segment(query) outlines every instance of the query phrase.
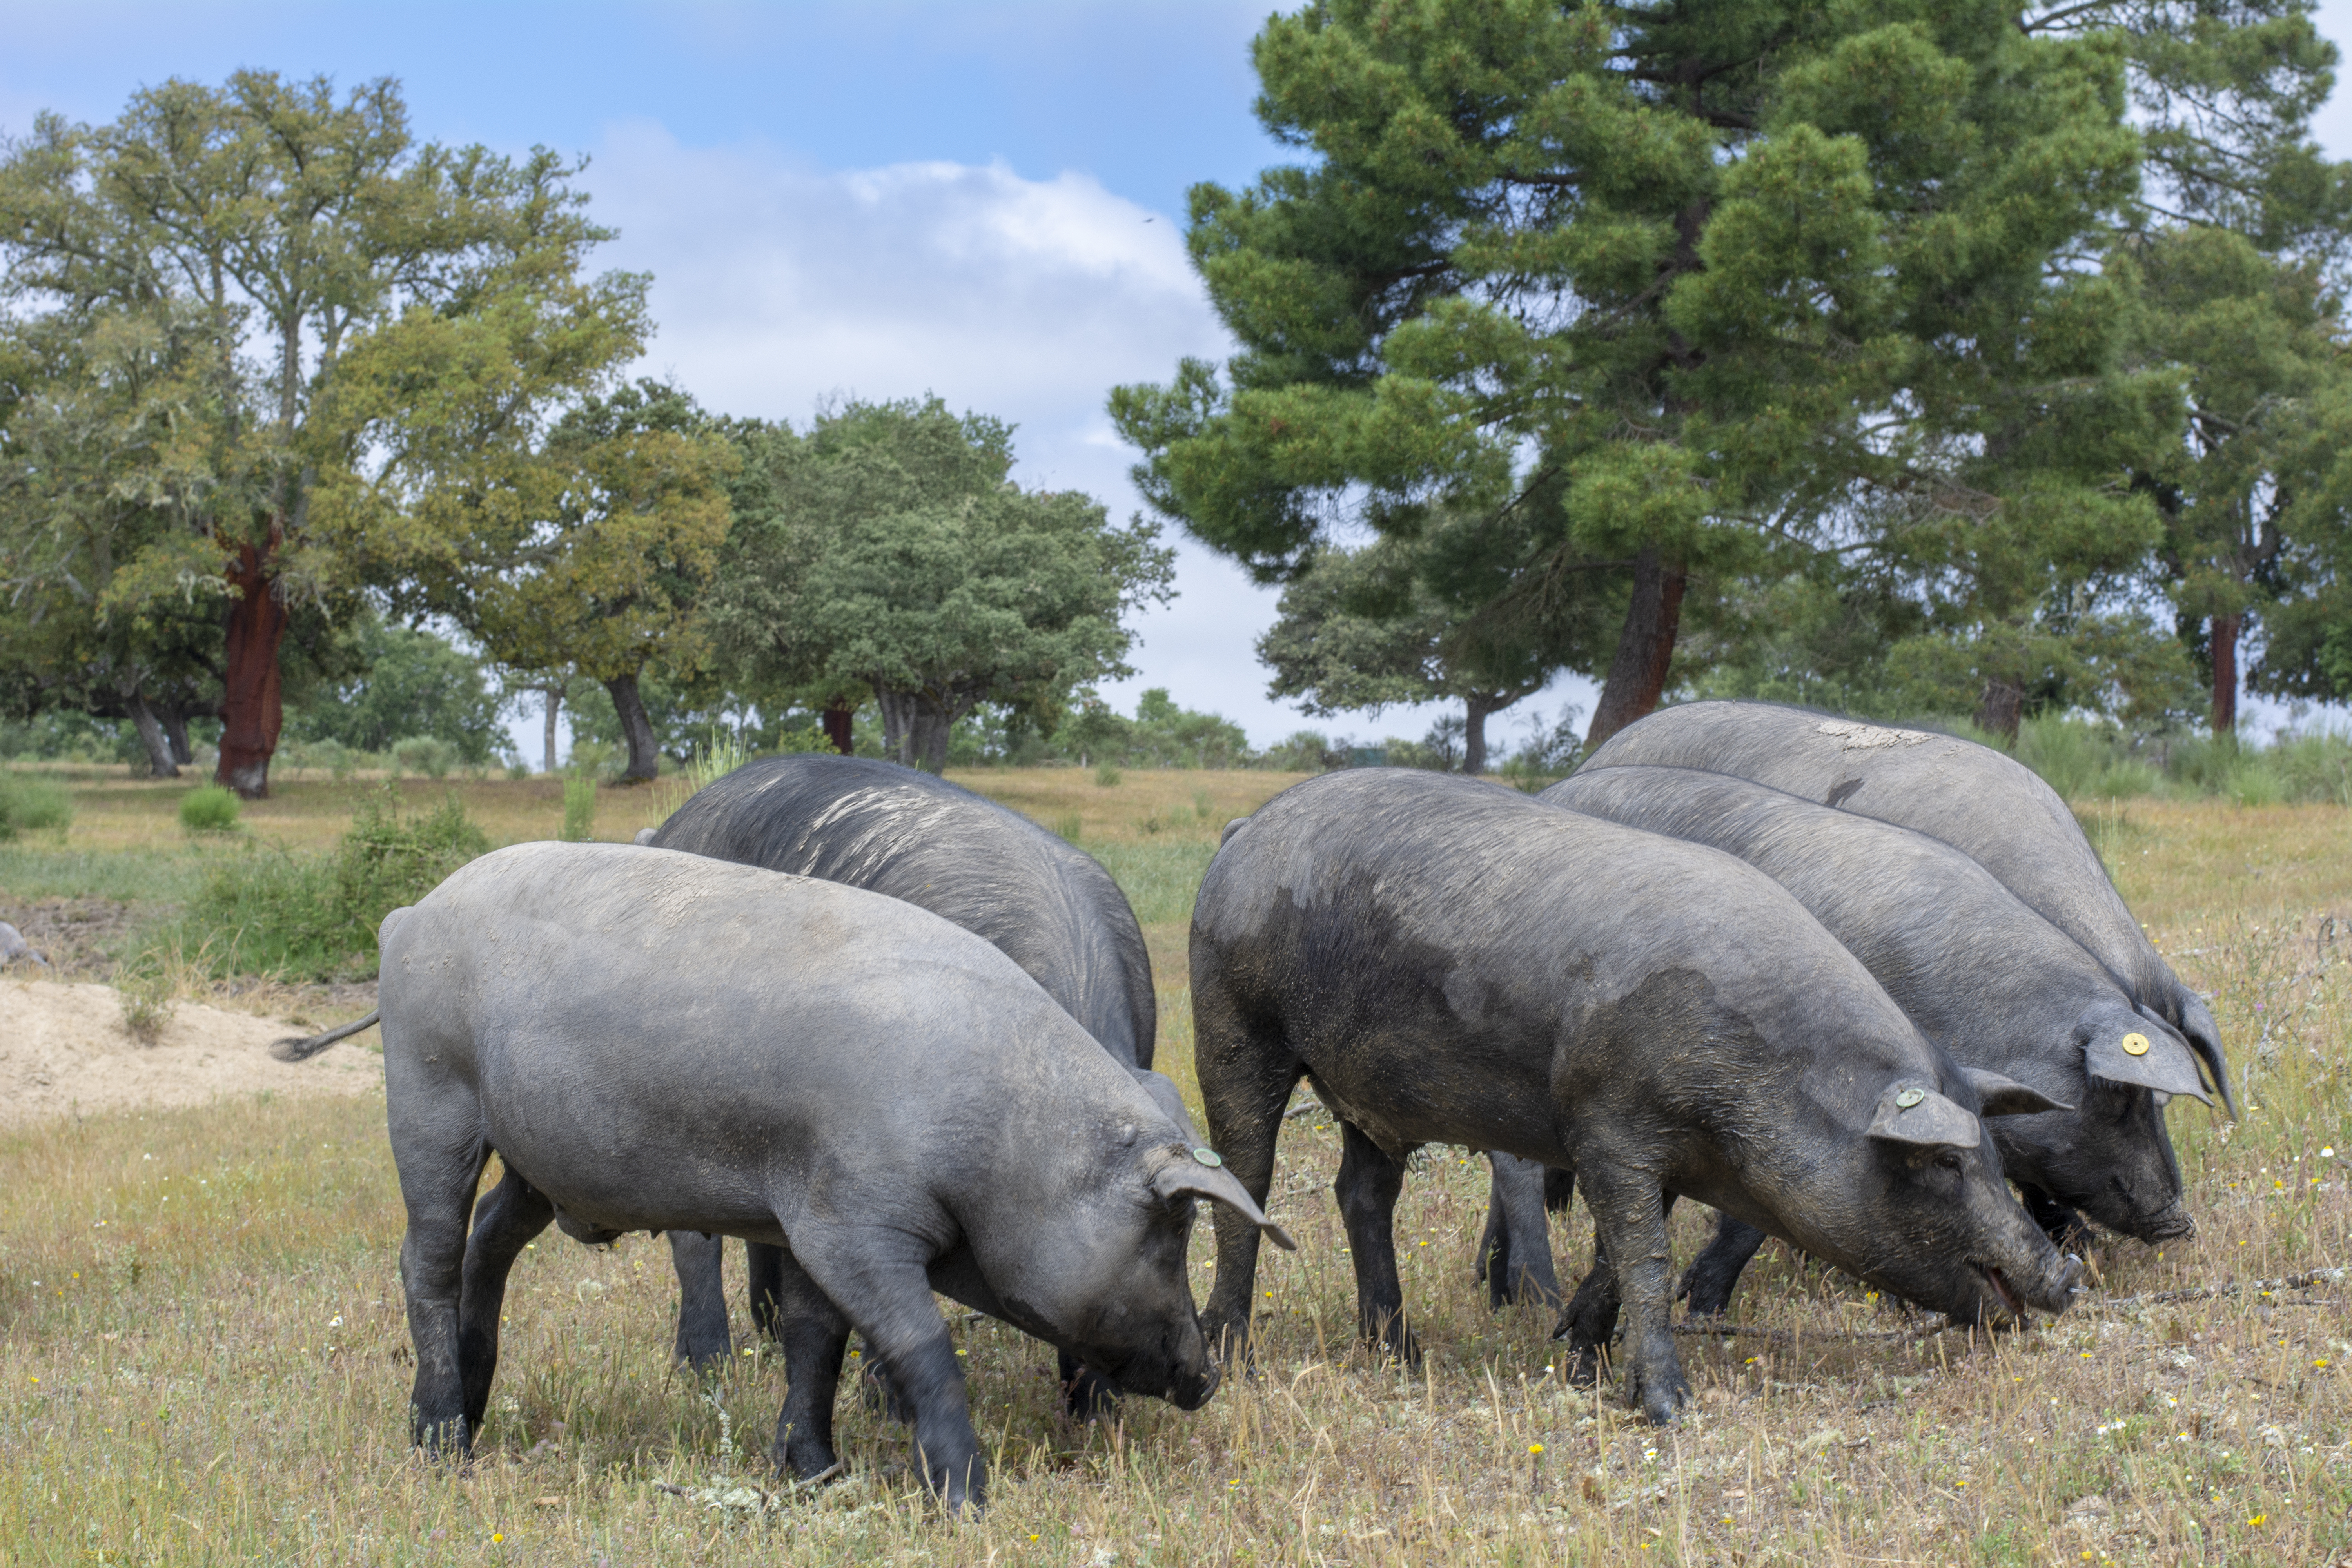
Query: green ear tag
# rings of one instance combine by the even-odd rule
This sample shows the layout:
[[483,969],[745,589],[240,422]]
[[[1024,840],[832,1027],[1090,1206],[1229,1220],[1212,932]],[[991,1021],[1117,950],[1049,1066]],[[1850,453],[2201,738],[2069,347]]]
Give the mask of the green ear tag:
[[1196,1162],[1205,1166],[1214,1167],[1222,1165],[1222,1159],[1215,1151],[1206,1146],[1196,1146],[1192,1152]]
[[1899,1109],[1908,1110],[1916,1106],[1925,1099],[1925,1092],[1917,1088],[1906,1088],[1898,1093],[1895,1099],[1895,1103]]

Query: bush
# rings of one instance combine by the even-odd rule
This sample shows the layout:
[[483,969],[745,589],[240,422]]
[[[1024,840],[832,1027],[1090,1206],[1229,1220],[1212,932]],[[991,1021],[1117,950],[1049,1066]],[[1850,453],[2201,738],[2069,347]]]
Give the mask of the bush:
[[1107,760],[1097,765],[1094,773],[1094,782],[1100,787],[1115,787],[1121,784],[1123,776],[1120,770],[1110,762]]
[[217,868],[178,923],[149,940],[132,970],[157,968],[168,954],[198,953],[199,959],[181,959],[210,973],[275,972],[325,978],[374,972],[376,929],[390,910],[415,902],[458,867],[488,850],[488,840],[452,795],[428,815],[403,817],[398,795],[387,786],[363,801],[335,850],[325,856],[296,856],[273,847],[257,847]]
[[66,827],[73,816],[70,797],[65,787],[53,780],[0,772],[0,840],[13,838],[18,832]]
[[436,781],[446,778],[452,766],[459,760],[457,750],[447,742],[431,736],[416,736],[397,741],[391,749],[394,777],[404,773],[419,773]]
[[193,833],[217,833],[232,831],[236,827],[241,807],[238,797],[227,788],[216,784],[205,786],[192,791],[181,799],[178,815],[184,829]]

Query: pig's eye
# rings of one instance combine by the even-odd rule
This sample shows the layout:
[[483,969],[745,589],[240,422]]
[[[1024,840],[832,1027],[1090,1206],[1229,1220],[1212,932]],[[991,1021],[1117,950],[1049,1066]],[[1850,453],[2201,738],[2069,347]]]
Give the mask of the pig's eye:
[[1957,1153],[1947,1152],[1938,1156],[1935,1163],[1940,1168],[1958,1174],[1962,1169],[1962,1161]]

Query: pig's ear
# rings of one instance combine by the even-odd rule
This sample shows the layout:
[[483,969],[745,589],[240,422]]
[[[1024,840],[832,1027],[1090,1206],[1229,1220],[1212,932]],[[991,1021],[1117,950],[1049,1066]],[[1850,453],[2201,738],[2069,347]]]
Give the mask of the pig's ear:
[[2212,1105],[2196,1058],[2188,1044],[2167,1025],[2128,1012],[2118,1018],[2085,1019],[2084,1068],[2090,1077],[2123,1085],[2147,1088],[2161,1097],[2189,1095]]
[[1296,1243],[1282,1227],[1268,1219],[1235,1177],[1219,1164],[1202,1163],[1202,1154],[1213,1161],[1218,1158],[1203,1145],[1188,1155],[1171,1155],[1152,1181],[1153,1191],[1163,1203],[1173,1204],[1192,1196],[1223,1203],[1264,1232],[1276,1245],[1287,1251],[1297,1251]]
[[1962,1072],[1978,1096],[1981,1104],[1980,1115],[1985,1118],[2076,1109],[2049,1098],[2027,1085],[1988,1069],[1963,1067]]
[[1889,1085],[1881,1096],[1868,1136],[1878,1141],[1920,1149],[1939,1147],[1965,1149],[1977,1147],[1981,1140],[1980,1120],[1926,1084],[1900,1081]]
[[1200,1145],[1202,1142],[1198,1135],[1180,1091],[1171,1079],[1158,1072],[1143,1068],[1129,1068],[1130,1074],[1160,1110],[1170,1119],[1181,1134],[1188,1146]]

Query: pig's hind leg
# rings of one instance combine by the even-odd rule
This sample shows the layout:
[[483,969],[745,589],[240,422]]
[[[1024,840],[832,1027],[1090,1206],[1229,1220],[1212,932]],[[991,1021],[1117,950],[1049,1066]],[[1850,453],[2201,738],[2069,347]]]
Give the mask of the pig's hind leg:
[[1479,1244],[1476,1278],[1488,1285],[1490,1306],[1496,1309],[1530,1297],[1548,1305],[1559,1302],[1560,1292],[1549,1243],[1546,1216],[1549,1171],[1539,1163],[1490,1150],[1490,1205],[1486,1230]]
[[[723,1238],[716,1234],[673,1230],[667,1235],[680,1293],[678,1320],[673,1356],[700,1373],[725,1364],[732,1351],[723,1289]],[[755,1283],[752,1294],[756,1308],[759,1293]]]
[[834,1412],[851,1321],[816,1284],[786,1248],[764,1247],[772,1256],[768,1264],[772,1331],[783,1349],[788,1382],[787,1396],[779,1419],[773,1454],[777,1465],[796,1479],[807,1480],[826,1473],[837,1463],[833,1442]]
[[1717,1316],[1724,1312],[1741,1274],[1767,1237],[1761,1230],[1725,1215],[1719,1215],[1715,1235],[1683,1275],[1678,1294],[1687,1298],[1692,1316]]
[[[467,1416],[460,1314],[469,1216],[488,1148],[480,1136],[474,1104],[451,1086],[441,1083],[392,1095],[386,1120],[408,1221],[401,1249],[401,1275],[417,1367],[411,1399],[411,1441],[432,1452],[467,1452],[473,1436]],[[388,1055],[400,1042],[388,1042]]]
[[505,1289],[513,1261],[525,1246],[554,1219],[553,1205],[509,1166],[496,1187],[478,1203],[465,1253],[459,1321],[459,1355],[467,1434],[480,1431],[499,1357],[499,1327]]
[[1393,1210],[1402,1187],[1404,1162],[1387,1153],[1351,1122],[1342,1120],[1343,1154],[1335,1191],[1347,1233],[1358,1286],[1360,1330],[1365,1341],[1378,1352],[1412,1366],[1419,1363],[1420,1351],[1405,1318],[1394,1248]]

